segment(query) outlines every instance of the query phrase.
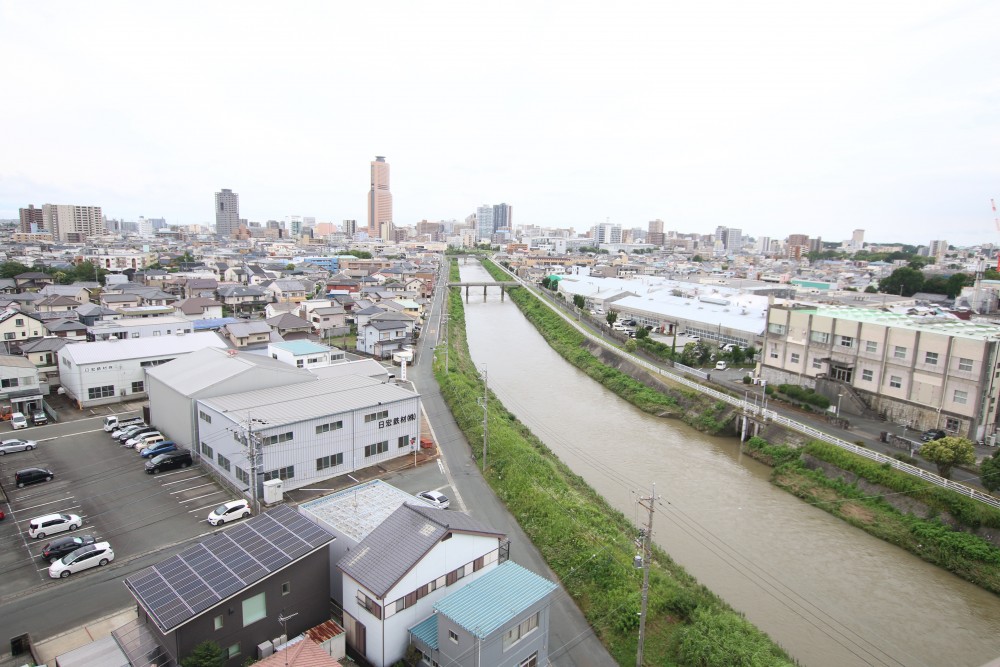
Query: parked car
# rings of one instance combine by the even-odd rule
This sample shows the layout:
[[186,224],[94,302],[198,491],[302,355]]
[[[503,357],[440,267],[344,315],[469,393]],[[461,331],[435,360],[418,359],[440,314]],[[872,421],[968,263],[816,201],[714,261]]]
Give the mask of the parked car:
[[75,514],[50,514],[31,519],[29,523],[29,528],[28,533],[30,537],[37,539],[43,538],[49,535],[76,529],[82,525],[82,520],[80,516]]
[[54,474],[51,470],[44,468],[34,468],[19,469],[15,474],[15,480],[17,488],[22,488],[28,485],[50,480],[54,478]]
[[718,360],[720,361],[717,361],[715,366],[715,370],[725,370],[729,367],[728,366],[727,362],[723,360]]
[[11,413],[10,421],[13,429],[20,429],[28,427],[28,423],[26,418],[24,414],[20,412]]
[[124,446],[142,450],[141,449],[148,445],[142,444],[142,447],[135,447],[138,445],[158,437],[162,440],[165,439],[159,431],[154,430],[143,433],[141,433],[128,440],[124,444]]
[[48,423],[47,413],[43,410],[37,410],[32,413],[32,424],[37,426],[40,425],[44,425]]
[[168,470],[178,468],[185,468],[193,464],[193,460],[190,451],[185,449],[176,449],[176,450],[155,456],[145,463],[145,472],[149,474],[156,474],[164,470]]
[[49,568],[49,577],[54,578],[65,578],[74,573],[94,567],[106,565],[113,560],[115,556],[109,542],[100,542],[80,548],[52,563]]
[[140,452],[140,458],[150,458],[155,456],[161,454],[176,450],[177,448],[176,444],[173,441],[166,440],[153,444],[144,448]]
[[210,524],[214,526],[220,525],[225,523],[250,516],[250,510],[248,501],[240,499],[224,503],[215,509],[209,514],[207,519]]
[[21,451],[29,451],[35,448],[37,445],[36,441],[21,439],[10,439],[6,440],[0,441],[0,456],[9,453]]
[[117,438],[120,444],[124,445],[129,440],[141,434],[156,431],[156,427],[145,425],[137,425],[137,426],[125,428]]
[[932,429],[925,431],[921,434],[920,438],[922,442],[928,442],[940,439],[948,436],[944,430],[936,429]]
[[436,491],[431,490],[418,493],[417,497],[431,503],[441,509],[448,509],[450,505],[450,502],[448,497]]
[[41,557],[50,563],[63,557],[81,547],[95,543],[96,541],[94,537],[90,535],[75,535],[59,538],[45,545],[42,550]]

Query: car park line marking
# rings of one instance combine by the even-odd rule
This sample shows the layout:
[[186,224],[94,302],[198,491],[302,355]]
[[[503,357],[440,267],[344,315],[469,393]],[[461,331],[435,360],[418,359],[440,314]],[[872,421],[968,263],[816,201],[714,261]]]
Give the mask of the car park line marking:
[[184,500],[179,500],[180,503],[183,504],[191,502],[222,493],[222,490],[217,490],[210,493]]
[[164,487],[181,483],[191,480],[196,479],[208,476],[205,474],[200,474],[198,475],[168,482],[165,482],[160,485],[164,486]]
[[[212,505],[200,507],[192,510],[189,510],[188,513],[196,513],[205,511],[207,509],[213,509],[219,505],[217,504],[212,504]],[[212,493],[207,495],[213,495]],[[201,497],[206,497],[205,495]],[[194,500],[196,499],[191,499]]]
[[[19,508],[19,511],[28,511],[48,505],[59,503],[67,502],[67,501],[71,502],[75,501],[75,497],[70,496],[62,499],[57,500],[30,506]],[[74,505],[75,508],[80,505]]]
[[212,486],[211,482],[210,484],[204,484],[176,491],[170,492],[171,495],[175,495],[183,492],[205,487]]

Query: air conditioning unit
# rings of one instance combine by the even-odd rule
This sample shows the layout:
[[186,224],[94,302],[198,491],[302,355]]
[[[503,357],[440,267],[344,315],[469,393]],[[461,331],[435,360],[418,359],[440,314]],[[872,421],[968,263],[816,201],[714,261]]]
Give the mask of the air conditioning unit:
[[274,652],[274,647],[272,641],[266,641],[257,645],[257,655],[258,659],[262,659],[272,655]]
[[287,641],[287,635],[283,634],[270,641],[274,650],[282,650],[283,646]]

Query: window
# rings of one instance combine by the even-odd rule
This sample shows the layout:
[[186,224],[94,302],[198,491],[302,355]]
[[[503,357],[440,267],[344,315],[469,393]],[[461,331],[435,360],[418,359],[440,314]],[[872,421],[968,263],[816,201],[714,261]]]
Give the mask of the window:
[[16,339],[16,333],[4,333],[4,339],[7,340],[12,340]]
[[830,342],[830,335],[828,332],[812,331],[810,335],[811,340],[818,343],[827,344]]
[[359,606],[365,609],[377,618],[382,619],[381,608],[375,601],[370,598],[362,591],[358,589],[356,599]]
[[973,360],[966,358],[959,358],[958,368],[960,371],[971,372],[973,369]]
[[115,395],[115,389],[113,385],[109,385],[105,386],[88,388],[88,399],[94,399],[111,397]]
[[235,467],[235,476],[242,484],[249,485],[249,476],[247,472],[239,467]]
[[899,359],[906,359],[907,348],[902,346],[895,346],[893,353],[894,358]]
[[925,352],[925,363],[929,365],[937,365],[938,361],[938,353],[932,352]]
[[861,379],[864,381],[871,382],[873,379],[873,370],[869,369],[862,370],[862,375]]
[[224,622],[224,618],[221,614],[214,617],[214,629],[219,630],[223,628]]
[[960,421],[957,419],[948,417],[950,418],[946,418],[945,430],[951,432],[955,432],[957,433],[960,427]]
[[785,325],[774,323],[769,323],[768,328],[768,332],[772,334],[781,335],[785,335],[787,329]]
[[773,359],[777,359],[778,357],[777,345],[773,343],[772,342],[771,347],[769,353],[769,357]]
[[890,376],[889,385],[892,388],[901,388],[902,380],[901,376]]
[[5,378],[0,380],[0,387],[6,388],[15,387],[19,386],[19,378]]
[[364,423],[369,423],[375,421],[388,417],[388,410],[378,412],[366,414],[364,418]]
[[212,448],[204,442],[201,442],[201,447],[203,455],[210,459],[214,457],[214,453]]
[[397,444],[398,448],[403,448],[409,446],[410,442],[409,441],[409,436],[403,435],[398,438]]
[[365,457],[370,457],[375,455],[384,453],[388,451],[388,441],[383,441],[365,447],[364,454]]
[[854,338],[849,336],[838,336],[838,344],[843,347],[852,348],[854,347]]
[[450,572],[446,576],[446,585],[450,586],[465,576],[465,568],[466,567],[462,566]]
[[304,361],[300,359],[296,360],[296,365],[299,369],[300,368],[304,367]]
[[320,434],[336,430],[343,429],[343,421],[337,421],[335,422],[321,424],[316,426],[316,434]]
[[239,643],[236,643],[228,647],[227,652],[229,658],[237,657],[240,653],[239,647]]
[[290,582],[283,582],[281,586],[281,593],[283,596],[289,594],[291,590]]
[[199,411],[199,418],[204,421],[208,423],[212,423],[212,419],[211,416],[203,411]]
[[15,325],[19,327],[25,326],[24,325],[24,319],[20,318],[16,318],[15,321]]
[[509,630],[505,633],[503,641],[503,650],[506,651],[517,643],[524,637],[528,635],[538,627],[539,617],[539,613],[537,612]]
[[219,452],[217,459],[220,467],[228,472],[231,472],[231,464],[229,459],[224,456]]
[[449,639],[454,643],[457,645],[459,643],[459,639],[457,633],[452,630],[449,629]]
[[344,456],[342,452],[338,454],[322,457],[316,459],[316,470],[321,471],[328,468],[336,467],[342,465]]
[[877,353],[878,349],[878,343],[875,341],[866,341],[866,352],[871,354]]
[[271,436],[267,436],[261,439],[262,445],[272,445],[293,440],[293,432],[287,432]]
[[131,382],[131,393],[140,393],[144,392],[144,382],[142,381]]
[[963,404],[963,405],[967,403],[968,393],[967,391],[958,390],[954,390],[953,397],[953,401],[957,404]]
[[798,353],[792,352],[794,353],[790,353],[790,363],[793,364],[798,364],[800,361],[800,354]]
[[139,338],[140,336],[139,332],[135,331],[137,332],[132,332],[130,336],[132,338]]
[[537,652],[536,652],[526,659],[520,663],[518,667],[538,667]]
[[263,481],[269,481],[275,479],[287,480],[294,477],[294,466],[290,466],[263,473]]
[[822,368],[822,363],[820,359],[814,357],[812,360],[812,366],[814,369],[818,369]]
[[253,623],[266,617],[266,606],[265,591],[242,601],[242,606],[243,626],[245,627]]

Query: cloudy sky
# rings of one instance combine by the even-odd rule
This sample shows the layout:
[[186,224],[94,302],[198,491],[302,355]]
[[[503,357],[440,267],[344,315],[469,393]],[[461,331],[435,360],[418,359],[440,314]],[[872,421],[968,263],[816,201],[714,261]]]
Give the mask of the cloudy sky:
[[513,204],[515,222],[584,229],[606,220],[634,228],[660,217],[671,231],[710,233],[720,224],[776,238],[799,232],[838,242],[863,227],[867,241],[923,244],[941,237],[956,245],[1000,241],[989,199],[1000,197],[1000,4],[994,0],[923,3],[906,1],[748,2],[418,2],[41,2],[0,0],[0,72],[4,101],[0,108],[0,218],[15,218],[20,206],[59,203],[101,205],[109,218],[165,217],[171,223],[213,222],[213,192],[227,186],[240,194],[241,216],[258,221],[296,215],[365,221],[370,160],[383,154],[391,165],[395,222],[464,218],[483,202]]

